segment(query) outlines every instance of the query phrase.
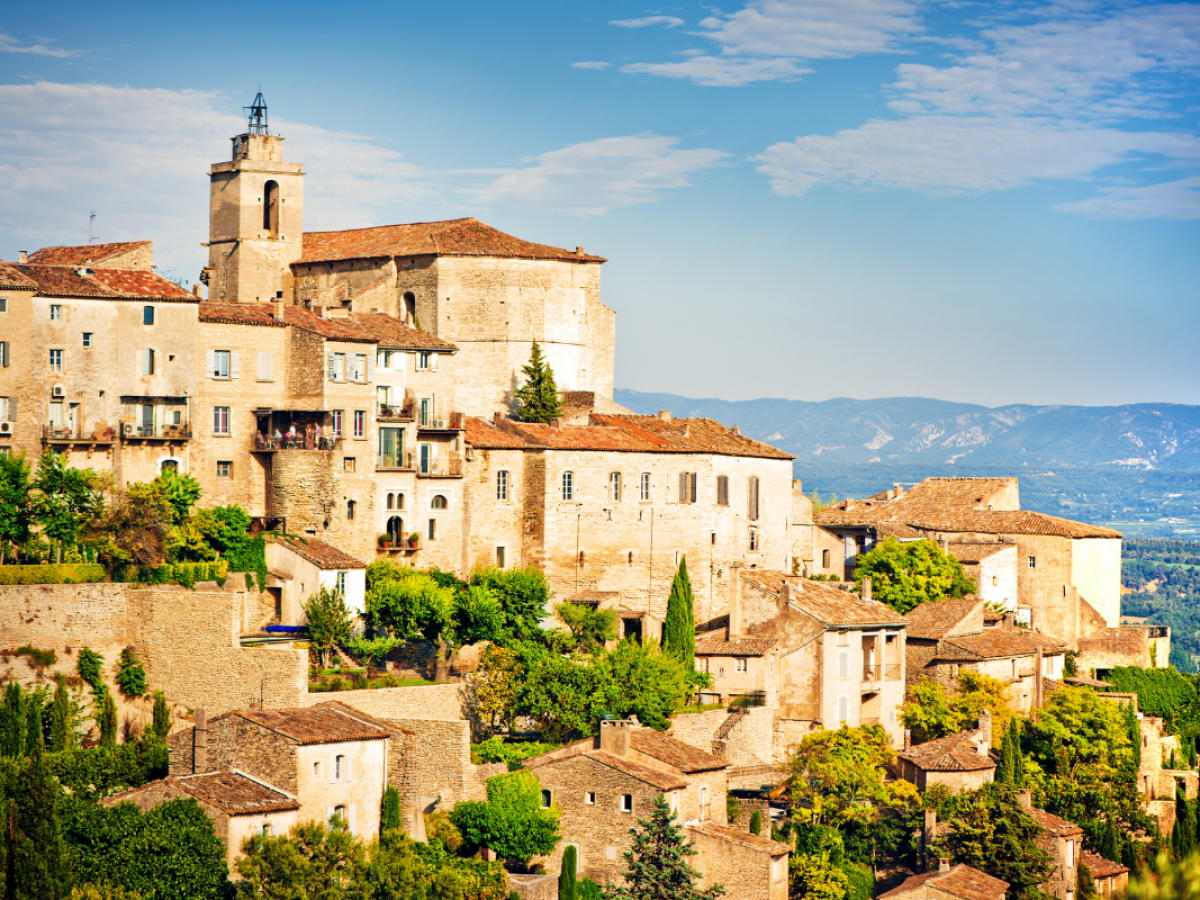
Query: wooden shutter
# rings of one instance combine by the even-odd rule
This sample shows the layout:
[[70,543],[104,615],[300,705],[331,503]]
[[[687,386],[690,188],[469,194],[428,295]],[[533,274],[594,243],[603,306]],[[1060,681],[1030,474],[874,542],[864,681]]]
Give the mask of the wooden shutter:
[[757,521],[759,517],[759,480],[757,476],[750,476],[748,486],[748,518],[752,521]]
[[336,355],[330,351],[327,355],[327,360],[328,380],[333,381],[336,377]]
[[230,379],[238,379],[240,376],[239,372],[240,368],[240,351],[235,350],[230,352]]
[[376,359],[375,354],[367,354],[367,369],[366,378],[369,383],[373,383],[375,381]]
[[679,503],[686,503],[688,495],[688,476],[686,472],[681,472],[679,475]]
[[697,502],[697,491],[698,473],[692,472],[689,477],[690,483],[690,497],[689,502],[693,504]]
[[10,364],[9,359],[9,342],[5,341],[6,342],[0,342],[0,364],[4,367],[9,367]]
[[18,398],[12,396],[9,401],[9,420],[15,422],[17,419],[17,410]]
[[210,349],[206,351],[206,361],[208,377],[212,378],[216,377],[216,361],[215,350]]
[[724,475],[719,475],[717,481],[717,499],[718,505],[725,506],[729,506],[728,493],[728,476]]

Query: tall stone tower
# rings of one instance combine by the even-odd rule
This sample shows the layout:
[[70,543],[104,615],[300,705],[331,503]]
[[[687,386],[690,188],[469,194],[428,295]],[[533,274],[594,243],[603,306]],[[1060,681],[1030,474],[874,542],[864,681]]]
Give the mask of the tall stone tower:
[[303,165],[282,162],[282,137],[268,133],[266,105],[260,92],[248,112],[248,131],[233,138],[232,160],[211,166],[209,264],[204,274],[210,301],[249,303],[293,298],[290,264],[301,257],[303,232]]

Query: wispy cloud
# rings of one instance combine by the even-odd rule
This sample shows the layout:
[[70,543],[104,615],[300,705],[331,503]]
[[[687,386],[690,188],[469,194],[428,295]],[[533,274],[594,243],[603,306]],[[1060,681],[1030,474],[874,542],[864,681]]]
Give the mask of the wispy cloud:
[[48,39],[36,38],[34,43],[26,43],[0,30],[0,53],[15,53],[35,55],[59,58],[69,58],[82,55],[84,51],[61,48],[52,46],[54,42]]
[[669,28],[677,27],[685,24],[684,20],[673,16],[658,15],[646,17],[621,20],[611,20],[608,24],[619,27],[628,28],[640,28],[663,24]]
[[685,149],[678,147],[679,138],[654,135],[634,135],[606,138],[577,144],[531,158],[526,168],[496,171],[493,182],[471,194],[480,203],[566,211],[578,215],[598,215],[613,209],[658,201],[666,192],[691,185],[694,175],[721,164],[729,155],[714,149]]
[[[776,194],[798,196],[819,185],[898,188],[936,194],[995,191],[1052,179],[1090,179],[1112,165],[1200,167],[1200,138],[1191,130],[1170,127],[1181,93],[1200,70],[1200,4],[1179,4],[1100,13],[1044,8],[1032,23],[981,28],[978,46],[943,66],[907,63],[898,67],[889,105],[899,118],[875,119],[832,135],[809,135],[772,145],[758,159]],[[1200,218],[1193,179],[1163,183],[1148,174],[1153,184],[1102,188],[1100,197],[1056,206],[1061,211],[1094,216]]]
[[611,63],[602,61],[583,61],[571,63],[571,67],[574,68],[588,70],[601,70],[610,67]]
[[620,71],[626,73],[642,73],[677,79],[689,80],[703,86],[736,87],[759,81],[791,81],[813,70],[803,67],[796,59],[768,59],[727,56],[695,55],[683,61],[658,63],[632,63],[621,67]]

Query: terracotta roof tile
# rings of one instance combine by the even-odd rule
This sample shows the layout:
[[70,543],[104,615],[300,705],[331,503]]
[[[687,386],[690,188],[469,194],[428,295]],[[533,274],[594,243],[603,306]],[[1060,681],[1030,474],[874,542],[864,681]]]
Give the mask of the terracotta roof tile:
[[196,295],[151,272],[128,269],[84,269],[82,275],[77,267],[29,264],[14,266],[20,273],[37,283],[39,296],[90,299],[126,299],[171,301],[201,303]]
[[697,832],[725,841],[774,856],[785,854],[789,854],[792,848],[790,844],[773,840],[769,838],[725,826],[718,825],[714,822],[707,821],[694,825],[687,826],[690,831]]
[[196,798],[215,806],[232,815],[299,809],[300,805],[296,798],[253,779],[238,771],[179,776],[173,776],[168,779]]
[[938,601],[922,603],[906,614],[909,624],[906,634],[908,638],[940,639],[974,613],[974,618],[979,620],[971,631],[978,631],[982,626],[982,601],[973,596],[956,599],[946,599]]
[[736,637],[731,640],[727,639],[724,634],[716,633],[697,638],[695,654],[699,656],[760,657],[765,655],[777,645],[777,641],[773,639],[763,639]]
[[46,265],[77,266],[90,264],[94,265],[135,250],[152,245],[152,240],[84,245],[47,247],[33,252],[28,258],[30,263]]
[[633,762],[625,758],[600,750],[593,750],[583,754],[587,758],[608,766],[647,783],[661,790],[668,790],[685,788],[687,783],[683,778]]
[[238,304],[205,302],[200,304],[199,321],[263,327],[295,326],[321,335],[330,340],[376,344],[375,330],[368,329],[347,317],[325,318],[301,307],[290,305],[283,306],[283,321],[275,318],[272,304],[252,303]]
[[20,271],[17,265],[4,262],[0,262],[0,289],[35,290],[38,286],[36,282]]
[[327,705],[300,709],[266,710],[234,710],[212,719],[214,723],[229,716],[239,716],[285,736],[303,745],[382,739],[389,737],[389,732],[386,728],[366,723]]
[[976,565],[988,558],[1010,548],[1015,548],[1015,543],[1011,541],[977,541],[973,542],[946,542],[949,553],[965,565]]
[[1107,878],[1116,876],[1131,871],[1126,867],[1119,863],[1111,861],[1099,855],[1083,849],[1081,856],[1081,860],[1087,867],[1093,878]]
[[936,871],[912,876],[896,888],[881,895],[877,899],[909,897],[909,892],[926,885],[938,891],[937,896],[925,893],[925,897],[951,897],[957,900],[1002,900],[1010,884],[965,864],[958,864],[943,872]]
[[1035,655],[1038,647],[1042,647],[1044,653],[1060,653],[1065,651],[1067,644],[1036,632],[1024,630],[1014,631],[1003,631],[996,628],[981,633],[947,638],[939,642],[936,652],[936,658],[942,660],[972,661],[986,659],[1014,657]]
[[715,756],[685,743],[673,737],[650,728],[640,728],[632,731],[630,745],[635,750],[681,770],[688,774],[727,768],[729,764]]
[[749,438],[714,420],[703,418],[695,418],[663,420],[656,416],[592,414],[591,419],[593,423],[622,428],[647,440],[664,442],[663,450],[686,453],[710,453],[722,455],[791,460],[795,457],[768,444]]
[[1082,827],[1038,808],[1034,807],[1027,810],[1041,828],[1046,831],[1057,836],[1069,836],[1082,834]]
[[464,417],[465,438],[467,443],[472,446],[483,449],[521,449],[527,446],[525,441],[481,419],[470,417]]
[[278,328],[286,327],[286,323],[274,317],[271,304],[247,303],[220,303],[207,301],[200,304],[198,310],[199,321],[204,322]]
[[804,579],[775,570],[753,569],[741,569],[741,577],[778,596],[782,592],[784,583],[793,585],[790,603],[827,625],[907,625],[907,620],[885,604],[875,601],[866,601],[854,594],[819,581]]
[[988,754],[979,754],[977,741],[981,739],[978,729],[960,732],[914,746],[908,750],[899,752],[898,756],[911,762],[926,771],[946,772],[959,771],[979,771],[996,769],[996,764]]
[[1082,539],[1091,538],[1121,539],[1123,534],[1112,529],[1030,511],[995,511],[991,512],[966,512],[955,515],[921,517],[913,516],[906,518],[909,524],[922,529],[945,532],[972,532],[984,534],[1020,534],[1058,536]]
[[396,317],[381,313],[352,313],[350,319],[356,323],[361,330],[374,336],[381,347],[454,352],[458,349],[455,345],[426,332],[409,327]]
[[485,224],[473,217],[443,221],[403,224],[330,232],[310,232],[303,235],[303,254],[298,264],[353,259],[423,256],[462,256],[557,260],[576,262],[602,263],[606,261],[601,257],[521,240]]
[[304,539],[278,536],[270,538],[271,541],[287,548],[298,555],[322,569],[365,569],[367,564],[352,557],[332,545],[313,538]]

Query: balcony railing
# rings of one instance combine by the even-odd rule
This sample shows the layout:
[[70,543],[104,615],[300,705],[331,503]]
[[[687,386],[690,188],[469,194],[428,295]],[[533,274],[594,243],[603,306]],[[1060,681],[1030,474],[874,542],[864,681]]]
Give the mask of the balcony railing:
[[121,435],[123,439],[166,440],[182,440],[192,438],[192,433],[188,423],[160,425],[151,425],[131,423],[122,423],[121,428]]
[[377,469],[400,470],[410,470],[415,468],[415,457],[412,452],[406,453],[398,451],[394,452],[379,452],[377,459]]
[[415,418],[415,405],[411,403],[403,405],[377,404],[377,419],[381,420],[398,421],[413,421]]
[[899,664],[866,664],[863,668],[863,674],[862,681],[867,682],[893,681],[899,680],[901,668]]
[[97,429],[69,428],[65,427],[43,426],[43,439],[47,442],[54,443],[58,442],[69,443],[113,443],[115,439],[115,432],[113,428]]
[[462,420],[464,415],[459,412],[455,412],[444,418],[425,417],[421,420],[418,426],[420,430],[429,431],[457,431],[463,428]]
[[326,437],[309,439],[305,436],[299,435],[295,437],[268,438],[256,436],[252,443],[252,449],[257,452],[272,452],[288,450],[329,451],[341,450],[343,440],[339,437]]
[[437,458],[421,462],[417,466],[418,475],[429,477],[462,477],[462,460],[455,454],[454,456]]

